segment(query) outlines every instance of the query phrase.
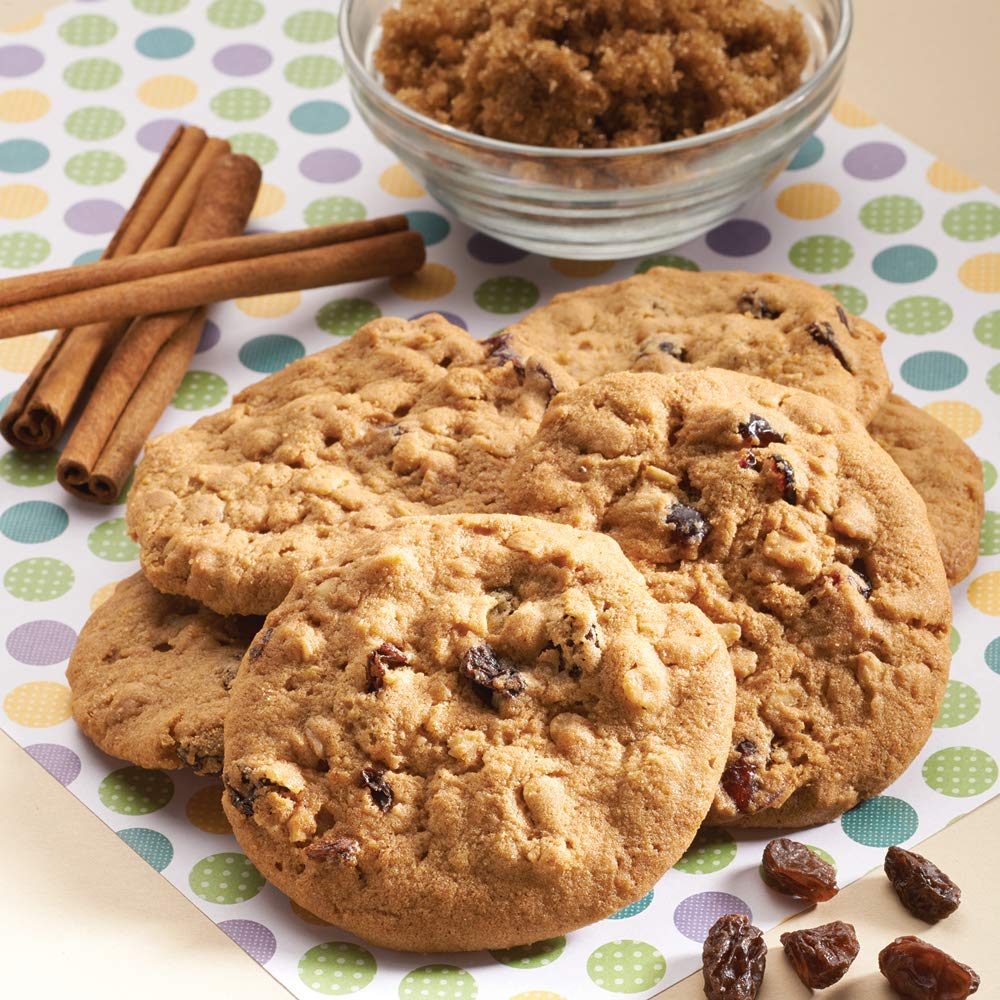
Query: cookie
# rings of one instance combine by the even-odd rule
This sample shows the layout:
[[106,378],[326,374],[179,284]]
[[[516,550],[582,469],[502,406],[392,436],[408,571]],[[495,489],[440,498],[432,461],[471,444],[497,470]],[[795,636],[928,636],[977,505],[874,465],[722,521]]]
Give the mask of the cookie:
[[528,518],[453,515],[399,520],[300,578],[247,654],[232,690],[226,722],[225,809],[242,848],[265,876],[306,909],[374,944],[403,950],[454,951],[512,947],[565,933],[640,899],[687,849],[712,799],[730,742],[735,683],[724,645],[708,619],[689,604],[658,605],[615,543],[606,537]]
[[561,377],[556,368],[516,354],[506,337],[480,343],[436,314],[411,322],[399,319],[378,320],[335,347],[300,360],[238,394],[229,408],[157,439],[148,446],[128,498],[127,525],[140,546],[142,567],[153,585],[164,592],[188,596],[223,614],[266,614],[283,599],[298,572],[317,564],[333,540],[382,524],[396,516],[453,510],[490,510],[496,507],[501,469],[536,426]]
[[891,389],[881,352],[882,332],[867,322],[847,314],[830,292],[785,275],[736,272],[691,272],[670,268],[657,268],[615,284],[591,287],[557,296],[550,304],[531,313],[509,330],[518,341],[555,359],[581,383],[617,371],[652,371],[666,373],[717,367],[763,377],[792,387],[811,391],[857,412],[867,423]]
[[827,821],[885,788],[908,765],[927,739],[946,686],[949,662],[950,597],[924,504],[902,474],[853,414],[817,396],[724,370],[668,374],[617,373],[555,398],[534,440],[510,468],[508,491],[512,509],[610,534],[643,573],[657,599],[694,602],[720,629],[729,643],[738,685],[736,723],[730,756],[709,819],[711,824],[755,827],[798,826]]
[[258,618],[224,618],[186,599],[160,594],[138,573],[120,582],[111,597],[95,611],[83,628],[67,666],[73,716],[85,734],[106,753],[146,768],[174,769],[188,765],[201,774],[218,773],[222,766],[224,714],[231,686],[241,660],[262,622]]
[[869,426],[869,432],[878,444],[888,452],[925,502],[949,583],[957,584],[971,572],[978,558],[980,534],[984,516],[984,495],[983,472],[980,460],[958,435],[934,417],[893,393],[880,408]]

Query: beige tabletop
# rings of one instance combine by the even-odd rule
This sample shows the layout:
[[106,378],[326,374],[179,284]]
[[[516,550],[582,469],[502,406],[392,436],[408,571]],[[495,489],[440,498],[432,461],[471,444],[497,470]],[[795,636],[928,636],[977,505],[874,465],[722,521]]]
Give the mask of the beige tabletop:
[[[179,996],[277,1000],[290,995],[209,920],[4,735],[0,734],[0,773],[4,778],[4,807],[0,812],[0,937],[3,943],[0,994],[12,997],[132,998],[175,1000]],[[845,83],[845,96],[958,168],[1000,190],[1000,129],[983,130],[982,108],[998,106],[1000,26],[995,0],[856,0],[857,26]],[[923,849],[966,890],[961,909],[945,923],[931,929],[905,914],[878,871],[850,887],[816,913],[806,912],[767,935],[772,954],[760,1000],[780,1000],[808,995],[783,959],[777,937],[782,931],[837,919],[853,922],[864,947],[847,978],[823,995],[834,1000],[892,997],[876,970],[879,947],[900,934],[919,934],[976,968],[985,982],[979,996],[1000,997],[1000,954],[995,934],[1000,865],[983,866],[978,859],[999,842],[1000,802],[998,798],[927,841]],[[52,5],[50,0],[0,0],[0,25],[17,23]],[[704,998],[700,974],[662,993],[664,1000]]]

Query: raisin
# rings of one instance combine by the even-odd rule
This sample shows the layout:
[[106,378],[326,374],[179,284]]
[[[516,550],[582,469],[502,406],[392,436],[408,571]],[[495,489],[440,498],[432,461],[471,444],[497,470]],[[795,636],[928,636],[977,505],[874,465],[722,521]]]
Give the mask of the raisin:
[[236,809],[246,816],[253,816],[255,800],[264,788],[275,788],[284,793],[288,793],[288,789],[266,778],[253,779],[251,770],[241,769],[240,774],[241,789],[232,784],[227,776],[223,776],[223,782],[232,803]]
[[498,364],[502,365],[508,362],[512,363],[516,372],[520,375],[524,375],[526,368],[525,360],[513,347],[513,335],[508,331],[498,334],[482,342],[488,358],[495,360]]
[[873,590],[873,585],[862,560],[859,558],[851,565],[851,571],[855,578],[855,585],[862,596],[865,600],[869,599]]
[[677,345],[671,340],[654,337],[649,337],[639,346],[639,356],[643,357],[655,353],[664,353],[682,362],[686,362],[688,357],[686,349]]
[[853,373],[853,369],[838,343],[831,324],[825,321],[811,323],[805,328],[814,341],[830,348],[830,349],[841,365],[847,372]]
[[761,296],[757,289],[751,289],[743,293],[737,304],[738,312],[760,319],[777,319],[781,313],[772,309]]
[[753,471],[760,472],[761,466],[758,456],[753,451],[747,450],[741,456],[738,462],[739,467]]
[[837,894],[836,869],[803,844],[787,838],[778,838],[768,843],[763,852],[763,868],[768,884],[777,891],[813,902],[829,901]]
[[459,667],[460,674],[473,682],[478,692],[485,695],[491,701],[493,693],[505,697],[515,697],[523,692],[525,685],[522,677],[512,662],[498,655],[491,645],[484,643],[468,650],[463,657]]
[[746,813],[759,787],[759,781],[756,764],[750,759],[756,754],[757,747],[751,740],[742,740],[734,748],[736,759],[729,763],[723,773],[721,780],[722,787],[731,798],[740,812]]
[[889,847],[885,858],[884,870],[902,904],[913,915],[930,923],[934,923],[948,916],[958,908],[961,898],[961,889],[933,863],[918,854],[896,847]]
[[390,642],[384,642],[378,647],[369,653],[366,662],[366,692],[375,693],[383,687],[384,679],[387,669],[408,664],[409,658],[406,653]]
[[670,526],[676,536],[685,543],[693,544],[696,548],[704,540],[709,530],[709,525],[696,509],[682,504],[674,504],[665,518],[666,524]]
[[336,861],[342,864],[356,865],[360,854],[360,845],[358,841],[348,836],[338,836],[328,840],[321,840],[311,843],[304,849],[304,853],[309,859],[317,861]]
[[361,787],[367,787],[376,805],[383,813],[387,813],[393,806],[394,795],[391,787],[385,778],[385,770],[378,768],[365,768],[360,773],[360,781]]
[[560,391],[557,385],[555,378],[543,364],[532,359],[530,374],[537,377],[543,384],[545,388],[546,398],[546,405]]
[[742,914],[728,914],[718,919],[709,931],[703,946],[703,972],[705,983],[705,993],[709,1000],[756,1000],[765,970],[767,947],[760,929],[750,923],[748,917]]
[[771,459],[783,500],[792,505],[797,505],[797,492],[794,471],[789,462],[781,456],[772,456]]
[[773,428],[766,419],[756,414],[751,413],[747,421],[738,423],[738,432],[745,443],[756,446],[765,446],[772,443],[785,443],[785,436]]
[[962,1000],[979,990],[980,976],[970,968],[932,945],[914,936],[904,936],[896,939],[879,953],[879,970],[897,994],[911,1000]]
[[251,647],[248,653],[248,662],[256,662],[262,656],[273,634],[274,628],[267,628],[260,636]]
[[812,928],[782,934],[780,940],[786,955],[803,984],[812,989],[825,989],[837,983],[847,972],[859,953],[860,948],[853,925],[840,921],[834,921]]

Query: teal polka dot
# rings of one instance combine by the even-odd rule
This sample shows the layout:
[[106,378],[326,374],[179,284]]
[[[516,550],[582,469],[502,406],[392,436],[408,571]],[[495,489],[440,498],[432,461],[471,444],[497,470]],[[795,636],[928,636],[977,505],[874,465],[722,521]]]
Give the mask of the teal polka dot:
[[184,376],[179,387],[172,400],[172,405],[178,409],[188,411],[204,409],[219,404],[228,394],[228,385],[222,377],[214,373],[203,371],[189,371]]
[[190,0],[132,0],[132,4],[136,9],[148,14],[159,15],[174,13],[184,9],[188,4]]
[[139,827],[119,831],[117,835],[125,843],[129,846],[157,871],[162,872],[170,863],[174,854],[173,846],[167,837],[157,831]]
[[261,133],[248,132],[232,136],[228,139],[233,152],[247,155],[253,157],[262,167],[275,159],[278,153],[278,143],[270,137]]
[[986,511],[984,517],[983,525],[981,529],[979,550],[981,555],[986,556],[1000,554],[1000,513],[992,511]]
[[1000,394],[1000,363],[989,370],[986,377],[987,386],[995,393]]
[[991,640],[985,650],[984,657],[987,665],[992,672],[1000,675],[1000,636]]
[[456,966],[441,964],[430,964],[413,970],[404,977],[399,988],[399,1000],[423,1000],[430,997],[436,1000],[476,1000],[478,993],[477,983],[469,972]]
[[178,58],[188,53],[194,46],[194,39],[188,32],[178,28],[170,27],[158,27],[144,32],[135,40],[136,49],[143,55],[149,58],[162,60]]
[[696,836],[694,840],[682,857],[674,866],[678,870],[687,874],[710,874],[721,870],[730,864],[736,857],[737,847],[733,837],[724,830],[702,829]]
[[841,816],[841,826],[848,837],[857,843],[867,846],[884,848],[898,844],[913,836],[918,826],[918,815],[910,804],[898,798],[886,795],[881,795],[865,801]]
[[949,643],[950,652],[954,655],[959,649],[961,639],[958,631],[953,625],[950,630]]
[[304,356],[305,348],[299,340],[285,335],[274,334],[256,337],[244,344],[239,351],[239,359],[243,365],[255,372],[273,373]]
[[834,296],[849,313],[860,316],[864,313],[868,306],[868,299],[866,294],[860,289],[850,285],[842,284],[828,284],[821,286],[826,290],[831,292]]
[[128,535],[124,518],[114,518],[103,522],[94,527],[88,535],[88,547],[95,556],[108,561],[125,562],[138,558],[139,548]]
[[125,127],[125,117],[113,108],[94,106],[78,109],[70,114],[65,121],[66,131],[75,138],[85,141],[99,141],[108,139],[118,134]]
[[81,46],[91,46],[104,44],[112,39],[117,33],[117,25],[108,18],[100,15],[88,14],[83,14],[70,18],[59,27],[59,36],[69,44]]
[[412,211],[405,213],[411,228],[421,234],[427,246],[435,245],[446,239],[450,231],[450,222],[438,213],[427,211]]
[[71,88],[87,91],[105,90],[115,86],[120,80],[123,72],[121,66],[112,60],[100,58],[90,58],[76,61],[67,66],[63,75],[65,81]]
[[887,281],[895,283],[912,283],[923,280],[933,274],[937,267],[937,258],[929,249],[915,245],[899,245],[882,251],[874,257],[872,267],[876,275]]
[[43,262],[49,255],[51,247],[47,239],[37,234],[29,232],[0,233],[0,266],[15,269],[21,269],[35,266]]
[[341,196],[334,196],[326,198],[317,199],[309,203],[304,212],[304,219],[308,226],[313,226],[362,220],[366,217],[366,209],[361,203],[354,199]]
[[822,235],[805,238],[796,242],[792,247],[789,254],[791,262],[797,267],[807,272],[820,274],[829,273],[846,267],[854,257],[854,249],[850,243],[838,237]]
[[256,896],[264,885],[264,879],[243,853],[233,852],[207,856],[195,864],[189,875],[189,884],[193,892],[206,902],[229,905],[243,902]]
[[10,139],[0,143],[0,171],[8,173],[26,173],[37,169],[45,164],[49,158],[49,151],[47,147],[38,141],[27,139]]
[[362,299],[348,298],[329,302],[322,306],[315,316],[315,322],[320,329],[337,336],[349,336],[365,324],[379,318],[382,314],[380,309],[375,303]]
[[308,134],[329,134],[344,128],[350,119],[349,111],[341,104],[330,101],[310,101],[297,106],[290,114],[290,122],[299,131]]
[[332,57],[319,55],[303,55],[292,60],[285,66],[284,73],[286,80],[294,85],[308,89],[317,89],[329,86],[337,82],[343,74],[343,69],[340,63]]
[[564,936],[540,941],[533,944],[521,946],[503,950],[495,950],[490,952],[491,956],[499,962],[508,967],[518,969],[528,969],[541,968],[551,964],[562,955],[566,945],[566,940]]
[[953,207],[945,214],[942,223],[944,231],[949,235],[957,239],[968,242],[979,241],[993,237],[1000,234],[1000,206],[985,201],[972,201]]
[[337,17],[331,12],[323,10],[306,10],[297,13],[286,19],[283,25],[283,29],[286,35],[293,40],[305,43],[316,43],[332,40],[337,33]]
[[143,815],[163,809],[174,795],[174,782],[165,772],[153,769],[149,770],[134,766],[127,766],[111,772],[102,781],[98,790],[101,801],[106,807],[117,813],[125,815]]
[[615,920],[627,919],[635,916],[645,911],[653,901],[654,895],[654,891],[652,890],[637,901],[630,904],[608,917],[608,919]]
[[662,954],[654,947],[641,941],[629,940],[617,940],[601,946],[592,952],[587,962],[587,974],[597,986],[614,993],[639,993],[653,988],[661,981],[666,971],[666,963]]
[[1000,310],[986,314],[979,318],[974,325],[974,334],[979,341],[988,347],[1000,348]]
[[331,941],[310,948],[298,962],[298,976],[306,986],[317,993],[336,996],[352,994],[361,990],[372,982],[377,972],[377,961],[367,949],[355,944],[338,941]]
[[263,92],[253,87],[237,87],[225,89],[211,99],[210,106],[213,112],[224,119],[236,121],[251,120],[265,115],[271,105],[270,98]]
[[23,560],[10,567],[4,577],[5,588],[13,596],[22,600],[34,602],[51,600],[62,596],[70,590],[75,580],[73,570],[66,563],[54,558],[41,557]]
[[241,28],[254,24],[262,18],[265,12],[264,5],[256,0],[215,0],[208,9],[208,19],[218,26],[226,28]]
[[982,462],[983,467],[984,487],[985,492],[990,491],[996,483],[998,476],[996,467],[990,461],[984,460]]
[[695,272],[701,271],[699,265],[690,259],[681,256],[670,254],[660,254],[643,260],[636,266],[635,273],[639,274],[647,272],[656,267],[668,267]]
[[909,196],[889,195],[873,199],[862,207],[859,217],[863,225],[871,231],[884,234],[898,234],[913,228],[923,219],[923,210],[919,202]]
[[980,749],[969,747],[951,747],[932,754],[925,762],[922,769],[923,777],[930,789],[950,797],[968,797],[981,794],[993,786],[998,776],[997,764],[991,755]]
[[36,544],[52,540],[62,534],[68,525],[69,519],[66,510],[56,504],[46,501],[24,501],[10,507],[0,515],[0,531],[10,540],[26,544]]
[[901,377],[912,387],[927,390],[943,390],[950,389],[960,384],[968,376],[968,365],[962,358],[949,352],[937,351],[928,351],[910,357],[901,366]]
[[65,169],[66,175],[75,182],[86,185],[99,185],[115,181],[125,172],[126,166],[125,162],[118,154],[103,150],[91,150],[73,156],[67,161]]
[[824,151],[824,146],[821,140],[815,135],[809,138],[799,149],[787,168],[791,171],[805,169],[812,166],[822,158]]
[[977,715],[981,706],[981,700],[976,690],[967,684],[956,680],[949,680],[941,709],[933,724],[934,728],[952,728],[965,724]]
[[10,450],[0,457],[0,477],[10,484],[23,487],[38,487],[54,481],[56,477],[56,468],[60,453],[54,450],[26,453]]
[[536,304],[540,295],[538,287],[532,282],[523,278],[506,276],[486,280],[477,287],[474,293],[474,299],[481,308],[491,313],[508,314],[528,310]]
[[93,262],[102,258],[103,254],[103,249],[93,249],[95,250],[86,251],[78,255],[73,262],[76,265]]
[[920,335],[939,332],[947,327],[953,319],[953,310],[949,304],[938,298],[931,296],[911,296],[898,301],[888,308],[887,317],[892,327],[902,333]]

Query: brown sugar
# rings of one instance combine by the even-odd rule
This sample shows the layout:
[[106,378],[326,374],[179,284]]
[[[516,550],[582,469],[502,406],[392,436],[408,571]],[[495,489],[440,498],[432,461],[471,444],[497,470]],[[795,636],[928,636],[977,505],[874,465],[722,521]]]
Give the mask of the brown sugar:
[[798,87],[810,50],[799,12],[775,9],[762,0],[401,0],[400,7],[384,13],[382,40],[374,61],[390,92],[417,111],[459,129],[517,143],[564,148],[632,147],[696,135],[738,122],[773,105]]

